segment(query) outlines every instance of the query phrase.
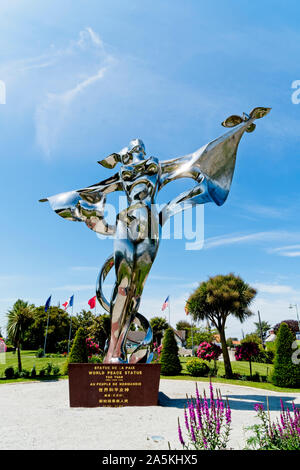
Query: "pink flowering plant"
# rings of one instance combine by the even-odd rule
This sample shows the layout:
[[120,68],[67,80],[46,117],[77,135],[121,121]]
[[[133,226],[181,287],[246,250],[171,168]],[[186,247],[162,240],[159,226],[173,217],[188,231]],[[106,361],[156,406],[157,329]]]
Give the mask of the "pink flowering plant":
[[86,340],[86,344],[88,353],[88,357],[90,358],[94,355],[98,355],[100,353],[100,349],[99,344],[96,343],[93,338],[89,337]]
[[186,436],[183,435],[179,419],[178,420],[178,432],[179,440],[183,448],[187,450],[191,449],[202,450],[217,450],[226,449],[228,443],[231,427],[231,411],[228,400],[224,403],[220,390],[216,390],[216,399],[215,397],[212,383],[210,381],[210,398],[208,399],[204,391],[203,398],[199,393],[198,388],[196,383],[196,399],[192,398],[187,400],[187,408],[184,409],[184,419],[186,431]]
[[221,347],[214,343],[213,343],[205,341],[201,343],[200,344],[197,350],[197,354],[198,358],[209,361],[213,360],[214,362],[214,368],[213,375],[218,372],[217,371],[217,361],[219,357],[222,353],[222,351]]
[[218,359],[222,352],[222,349],[217,344],[204,341],[199,346],[197,350],[197,354],[198,358],[203,359],[209,361]]
[[154,356],[153,361],[154,362],[156,363],[159,362],[163,346],[162,345],[158,345],[158,343],[154,342],[153,345],[153,352]]
[[252,361],[259,353],[259,349],[258,344],[252,341],[242,343],[240,346],[237,346],[235,354],[235,359],[238,361],[249,361],[250,371],[250,376],[252,376]]
[[263,404],[256,404],[254,408],[261,423],[247,428],[255,433],[247,439],[247,445],[246,449],[265,450],[300,450],[300,408],[296,407],[294,403],[292,403],[292,413],[287,406],[286,410],[281,398],[281,410],[279,418],[277,418],[275,422],[271,422],[269,410],[265,411]]

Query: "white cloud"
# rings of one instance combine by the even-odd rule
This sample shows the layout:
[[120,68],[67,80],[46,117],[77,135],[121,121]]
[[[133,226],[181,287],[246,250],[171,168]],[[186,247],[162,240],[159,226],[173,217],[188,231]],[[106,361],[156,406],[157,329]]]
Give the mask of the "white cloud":
[[[56,49],[54,46],[48,54],[43,55],[36,59],[27,60],[23,67],[23,70],[29,70],[35,68],[40,68],[51,67],[51,73],[45,78],[47,90],[42,99],[38,102],[35,113],[36,137],[37,144],[41,148],[45,155],[49,157],[56,144],[61,133],[72,112],[71,106],[73,102],[81,96],[84,96],[84,92],[93,85],[102,80],[104,76],[109,69],[116,61],[114,57],[106,51],[103,43],[100,37],[89,26],[84,30],[79,32],[79,40],[70,42],[65,49]],[[57,92],[49,91],[52,88],[57,88]]]
[[299,257],[300,255],[300,246],[299,244],[297,245],[292,245],[279,247],[272,249],[269,250],[270,253],[275,253],[281,256],[288,257]]
[[259,293],[278,294],[278,295],[287,294],[294,294],[295,290],[290,286],[286,285],[272,284],[258,283],[254,283],[253,285],[255,289],[257,289]]
[[[204,245],[204,249],[209,249],[218,247],[226,245],[236,244],[251,243],[257,242],[258,243],[267,243],[279,241],[283,239],[291,241],[298,241],[300,238],[300,234],[296,232],[279,231],[272,231],[258,232],[247,234],[232,234],[224,235],[216,237],[212,237],[205,240]],[[268,248],[268,253],[274,253],[281,250],[277,248],[272,249]]]
[[78,284],[80,285],[74,284],[76,285],[66,285],[55,287],[52,288],[53,291],[68,291],[72,292],[88,290],[95,290],[95,284]]
[[284,218],[289,213],[289,209],[283,208],[266,206],[257,204],[248,204],[250,205],[245,205],[241,206],[242,209],[252,213],[259,216],[270,218]]

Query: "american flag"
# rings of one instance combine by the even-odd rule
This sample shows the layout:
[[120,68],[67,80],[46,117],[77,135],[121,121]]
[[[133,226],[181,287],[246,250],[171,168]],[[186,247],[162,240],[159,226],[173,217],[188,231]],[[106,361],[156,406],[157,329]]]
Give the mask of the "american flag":
[[169,304],[169,295],[165,300],[162,306],[162,309],[160,310],[164,311],[167,307]]

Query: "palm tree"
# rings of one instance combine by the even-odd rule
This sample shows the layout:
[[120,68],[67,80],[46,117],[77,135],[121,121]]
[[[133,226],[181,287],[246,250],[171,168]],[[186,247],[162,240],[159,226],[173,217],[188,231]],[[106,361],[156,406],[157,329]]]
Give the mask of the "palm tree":
[[150,325],[152,329],[153,333],[153,339],[159,346],[161,343],[161,341],[165,330],[169,328],[169,326],[165,318],[156,316],[150,319]]
[[265,321],[261,321],[261,323],[257,322],[253,322],[256,327],[255,333],[261,337],[262,335],[262,339],[263,341],[266,339],[268,331],[271,329],[271,325],[267,322]]
[[219,275],[209,278],[207,282],[202,282],[199,286],[189,298],[186,307],[189,312],[195,320],[209,320],[217,329],[219,333],[222,346],[223,357],[226,377],[228,378],[232,377],[232,370],[226,342],[225,331],[226,319],[231,315],[243,322],[253,314],[248,308],[256,294],[256,290],[243,281],[241,278],[231,273],[227,275]]
[[18,299],[14,304],[12,309],[8,311],[7,316],[8,317],[7,330],[8,337],[12,343],[17,349],[18,355],[18,369],[20,373],[22,371],[21,354],[21,347],[23,340],[25,332],[31,321],[33,316],[34,306],[20,299]]

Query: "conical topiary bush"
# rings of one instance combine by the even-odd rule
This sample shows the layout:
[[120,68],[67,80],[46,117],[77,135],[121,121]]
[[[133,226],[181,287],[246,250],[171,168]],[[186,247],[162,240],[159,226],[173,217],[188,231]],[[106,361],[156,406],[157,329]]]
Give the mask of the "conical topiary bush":
[[70,354],[64,368],[64,374],[67,374],[68,370],[68,365],[71,363],[87,363],[88,361],[88,355],[86,341],[86,335],[84,329],[81,327],[77,330],[70,353]]
[[286,323],[282,323],[278,331],[276,341],[276,349],[272,379],[273,384],[282,387],[300,387],[300,365],[293,363],[293,352],[292,345],[295,340],[295,336]]
[[178,347],[175,338],[173,329],[168,328],[165,332],[163,339],[163,344],[161,356],[161,374],[167,376],[176,375],[180,373],[182,368],[179,360],[178,353]]

